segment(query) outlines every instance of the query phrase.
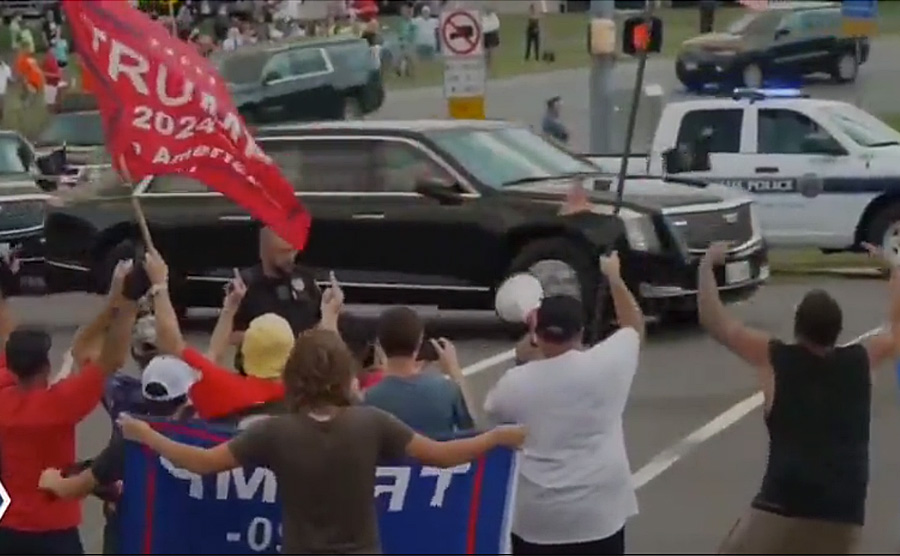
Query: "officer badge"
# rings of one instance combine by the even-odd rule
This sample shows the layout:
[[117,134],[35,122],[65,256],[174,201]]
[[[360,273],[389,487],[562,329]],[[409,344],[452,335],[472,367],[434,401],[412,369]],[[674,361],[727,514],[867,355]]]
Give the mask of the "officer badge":
[[295,278],[291,280],[291,285],[295,292],[300,293],[304,292],[305,288],[305,281],[301,278]]

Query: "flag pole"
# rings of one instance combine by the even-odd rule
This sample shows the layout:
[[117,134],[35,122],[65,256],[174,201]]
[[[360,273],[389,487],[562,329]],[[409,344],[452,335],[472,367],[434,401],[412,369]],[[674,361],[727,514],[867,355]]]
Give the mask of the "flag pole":
[[[138,188],[135,187],[130,172],[127,167],[124,156],[120,155],[118,159],[120,172],[125,180],[132,188],[131,203],[135,213],[136,220],[145,248],[151,251],[155,251],[155,247],[150,233],[149,228],[138,197],[135,192]],[[144,178],[141,183],[151,180],[153,176],[149,176]]]
[[169,11],[169,15],[171,24],[171,31],[173,36],[177,38],[178,36],[177,29],[177,25],[175,17],[175,11],[174,7],[176,0],[168,0]]

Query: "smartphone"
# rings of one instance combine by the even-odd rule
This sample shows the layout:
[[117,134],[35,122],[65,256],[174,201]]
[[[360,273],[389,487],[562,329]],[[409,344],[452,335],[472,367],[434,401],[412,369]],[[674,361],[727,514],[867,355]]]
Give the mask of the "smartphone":
[[132,258],[133,264],[131,271],[125,279],[123,286],[123,293],[126,298],[133,301],[140,300],[146,294],[150,287],[150,280],[144,267],[144,263],[146,252],[144,246],[139,244],[134,249],[134,253]]
[[422,343],[418,352],[417,359],[418,361],[432,362],[438,360],[438,354],[430,338],[425,338]]

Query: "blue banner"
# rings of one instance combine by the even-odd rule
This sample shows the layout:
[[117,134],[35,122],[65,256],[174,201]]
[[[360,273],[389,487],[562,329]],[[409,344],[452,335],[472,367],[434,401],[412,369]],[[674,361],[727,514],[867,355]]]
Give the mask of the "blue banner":
[[[128,442],[125,462],[124,495],[119,506],[120,554],[279,554],[281,534],[281,510],[274,473],[267,469],[236,469],[216,475],[202,477],[177,468],[145,447]],[[378,467],[374,496],[379,516],[382,547],[385,554],[508,554],[509,526],[517,458],[512,450],[498,448],[472,463],[449,469],[439,469],[405,461]],[[198,422],[184,423],[158,422],[153,426],[174,440],[200,446],[210,446],[229,440],[236,431]]]

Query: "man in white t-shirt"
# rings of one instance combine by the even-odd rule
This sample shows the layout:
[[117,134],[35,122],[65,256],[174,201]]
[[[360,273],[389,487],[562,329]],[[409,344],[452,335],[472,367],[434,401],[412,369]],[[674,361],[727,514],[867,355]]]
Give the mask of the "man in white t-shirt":
[[564,295],[544,298],[532,321],[534,339],[542,357],[509,370],[489,394],[485,403],[485,412],[493,421],[522,423],[529,431],[521,459],[512,530],[512,554],[625,554],[624,529],[626,521],[639,512],[623,435],[623,414],[637,367],[640,346],[644,331],[644,319],[638,304],[621,277],[618,255],[600,258],[601,270],[607,277],[620,329],[601,342],[586,350],[581,347],[584,312],[579,300]]

